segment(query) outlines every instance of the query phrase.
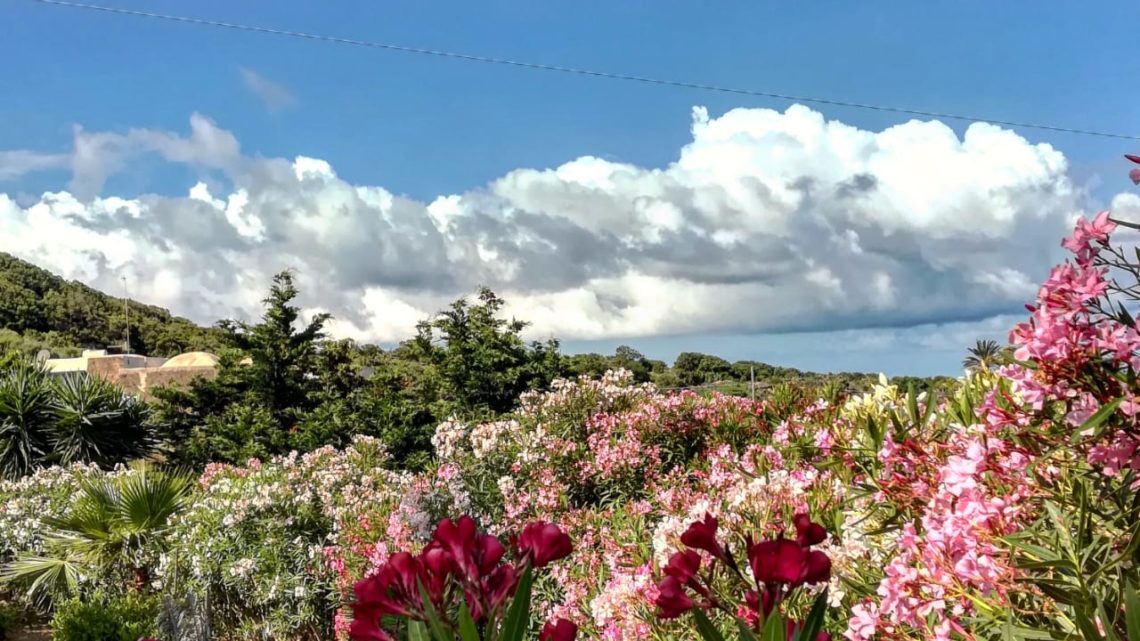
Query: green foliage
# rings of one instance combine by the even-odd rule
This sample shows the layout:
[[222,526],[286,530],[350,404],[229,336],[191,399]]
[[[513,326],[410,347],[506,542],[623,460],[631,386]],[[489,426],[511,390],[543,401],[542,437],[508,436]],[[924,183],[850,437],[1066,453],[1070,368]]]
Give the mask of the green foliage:
[[122,586],[148,587],[152,567],[157,561],[152,557],[163,549],[162,536],[171,518],[184,508],[192,487],[192,480],[187,476],[157,472],[142,468],[125,475],[83,479],[80,484],[80,492],[71,509],[63,515],[46,517],[44,521],[51,533],[45,541],[45,554],[24,554],[4,567],[0,580],[26,586],[29,594],[47,600],[54,600],[61,596],[74,596],[80,593],[80,576],[99,576],[103,581]]
[[37,466],[87,462],[106,467],[146,455],[152,448],[151,434],[146,425],[147,409],[141,402],[104,380],[82,374],[50,376],[41,365],[22,359],[0,374],[0,477],[11,479],[25,475]]
[[62,603],[57,609],[51,623],[53,641],[134,641],[155,634],[155,620],[158,613],[158,602],[156,598],[135,594],[85,601],[74,599]]
[[417,328],[418,334],[413,343],[419,357],[432,366],[441,381],[442,400],[461,411],[503,413],[511,410],[522,392],[546,385],[562,372],[558,341],[554,340],[526,345],[520,336],[527,323],[513,319],[508,321],[498,316],[505,302],[485,287],[479,292],[478,304],[472,305],[464,299],[459,299],[433,319],[422,321]]
[[[1135,568],[1140,561],[1140,504],[1130,487],[1096,475],[1074,475],[1061,479],[1052,500],[1045,501],[1045,509],[1035,523],[1009,540],[1026,580],[1059,605],[1060,612],[1040,612],[1024,618],[1022,623],[1035,630],[1048,631],[1054,635],[1075,635],[1088,641],[1107,639],[1140,640],[1140,606],[1134,593],[1138,587]],[[1105,628],[1105,636],[1097,631],[1096,620]]]
[[253,362],[244,370],[250,398],[268,410],[279,427],[288,430],[309,407],[309,400],[314,388],[314,375],[318,341],[324,337],[323,326],[330,317],[326,314],[318,314],[303,328],[297,331],[300,309],[291,304],[298,294],[291,274],[286,271],[276,275],[268,297],[264,301],[266,310],[260,323],[252,324],[235,321],[224,321],[218,325],[226,331],[228,346],[247,355]]
[[1008,354],[996,341],[988,339],[983,340],[979,339],[974,346],[967,350],[967,355],[962,362],[963,367],[968,370],[983,369],[987,370],[1008,361]]
[[[0,253],[0,326],[5,330],[0,335],[0,351],[17,351],[28,357],[41,349],[49,349],[55,357],[77,355],[81,347],[103,347],[123,344],[127,322],[122,299],[106,295],[75,281],[68,281],[8,254]],[[211,351],[219,347],[221,334],[218,330],[202,328],[185,319],[172,316],[167,310],[131,301],[128,305],[132,351],[158,356],[172,356],[185,351]]]
[[11,635],[20,621],[21,617],[21,610],[12,604],[4,602],[0,602],[0,641],[5,641],[11,638]]
[[[165,389],[156,391],[156,427],[175,461],[200,467],[209,462],[240,462],[252,457],[264,457],[289,451],[295,427],[319,404],[322,383],[336,387],[344,373],[338,369],[344,364],[337,358],[319,358],[319,343],[327,316],[319,315],[300,331],[296,327],[300,310],[291,303],[298,293],[288,272],[282,272],[275,277],[261,322],[256,324],[227,321],[218,324],[224,330],[227,348],[222,355],[215,380],[197,379],[184,389]],[[323,362],[336,374],[321,378],[317,368]],[[312,445],[321,439],[306,435]]]
[[727,379],[735,379],[737,376],[732,366],[728,361],[716,356],[691,352],[684,352],[679,355],[675,361],[673,368],[681,385],[688,387],[695,386]]
[[572,376],[587,376],[591,378],[599,378],[609,370],[625,369],[631,372],[635,383],[649,382],[655,372],[663,373],[667,366],[661,361],[651,361],[635,349],[624,345],[617,348],[613,356],[604,356],[600,354],[592,353],[571,355],[564,358],[564,366],[566,373]]

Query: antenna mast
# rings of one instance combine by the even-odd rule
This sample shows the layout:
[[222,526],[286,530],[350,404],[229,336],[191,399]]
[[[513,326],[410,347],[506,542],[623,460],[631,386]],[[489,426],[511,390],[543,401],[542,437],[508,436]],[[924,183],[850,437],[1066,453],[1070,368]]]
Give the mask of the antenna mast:
[[125,275],[121,277],[124,288],[124,314],[126,327],[125,334],[125,350],[128,355],[131,353],[129,315],[129,303],[127,287],[127,280]]

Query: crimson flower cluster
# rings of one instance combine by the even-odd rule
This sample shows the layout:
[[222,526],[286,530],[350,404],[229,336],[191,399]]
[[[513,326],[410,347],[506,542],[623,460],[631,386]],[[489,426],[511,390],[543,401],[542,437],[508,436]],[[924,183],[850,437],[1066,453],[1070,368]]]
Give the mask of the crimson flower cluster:
[[[573,548],[569,536],[554,524],[543,522],[529,523],[518,536],[510,539],[514,560],[507,560],[507,549],[497,537],[477,531],[476,522],[466,514],[456,521],[445,519],[438,524],[431,540],[417,556],[404,551],[394,554],[376,573],[354,584],[355,601],[351,606],[354,618],[348,634],[353,641],[393,641],[393,637],[381,627],[381,617],[392,616],[427,622],[428,617],[420,590],[421,585],[446,626],[457,629],[447,616],[458,609],[462,599],[476,623],[494,623],[504,614],[527,567],[541,568],[570,554]],[[573,641],[578,628],[571,622],[561,620],[545,624],[541,634],[542,641]]]
[[[1132,169],[1129,174],[1130,179],[1136,184],[1140,184],[1140,169]],[[1125,158],[1136,164],[1140,164],[1140,156],[1135,155],[1131,154],[1125,154]]]
[[[741,614],[752,625],[759,625],[794,590],[800,586],[824,583],[830,579],[832,560],[824,553],[810,548],[826,540],[826,532],[822,526],[812,522],[806,514],[795,515],[796,539],[782,537],[758,542],[746,538],[745,549],[751,581],[745,575],[731,551],[717,539],[718,520],[707,513],[703,520],[692,523],[681,536],[681,541],[688,549],[674,553],[664,569],[664,577],[659,584],[659,595],[656,601],[658,618],[676,619],[696,607],[720,609],[734,616]],[[726,568],[728,573],[745,586],[744,605],[738,608],[718,597],[710,587],[718,567]],[[711,562],[703,576],[701,572],[702,551],[711,556]],[[789,620],[789,639],[799,624]],[[816,641],[828,641],[831,637],[824,631]]]

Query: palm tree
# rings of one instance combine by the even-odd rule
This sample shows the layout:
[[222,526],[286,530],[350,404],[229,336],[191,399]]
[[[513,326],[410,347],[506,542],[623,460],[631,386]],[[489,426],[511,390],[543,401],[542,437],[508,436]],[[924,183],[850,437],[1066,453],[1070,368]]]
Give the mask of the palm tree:
[[120,576],[125,583],[132,578],[135,589],[145,589],[150,581],[149,554],[164,548],[162,537],[171,519],[185,507],[192,485],[191,477],[183,474],[156,472],[143,466],[123,476],[91,478],[82,481],[79,495],[70,512],[62,516],[44,519],[51,532],[45,541],[45,555],[23,555],[0,570],[0,581],[25,584],[30,593],[42,599],[76,595],[82,576]]
[[968,349],[968,355],[962,361],[963,366],[968,370],[987,370],[998,364],[1003,354],[1003,350],[995,340],[984,339],[986,340],[977,340],[975,346]]
[[29,360],[20,360],[0,377],[0,478],[13,479],[26,475],[40,462],[49,448],[49,427],[51,420],[50,410],[52,397],[47,372],[43,367]]
[[147,408],[141,401],[104,379],[84,374],[68,374],[53,380],[50,387],[52,394],[49,429],[52,462],[63,464],[78,462],[89,462],[105,467],[145,456],[154,449],[154,441],[146,423]]
[[147,426],[145,405],[106,380],[83,373],[51,377],[41,364],[30,361],[21,361],[0,375],[0,478],[13,479],[29,474],[38,466],[87,462],[105,467],[143,457],[153,450],[152,430]]

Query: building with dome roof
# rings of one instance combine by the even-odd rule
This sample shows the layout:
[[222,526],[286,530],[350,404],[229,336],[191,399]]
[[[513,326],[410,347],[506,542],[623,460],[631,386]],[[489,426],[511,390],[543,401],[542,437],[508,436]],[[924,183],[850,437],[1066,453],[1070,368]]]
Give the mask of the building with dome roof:
[[212,353],[204,352],[187,352],[174,357],[168,360],[159,367],[164,369],[169,368],[194,367],[210,367],[217,368],[220,358]]
[[76,372],[82,372],[108,380],[128,392],[147,398],[152,390],[161,387],[184,387],[197,378],[213,379],[217,374],[219,357],[209,352],[187,352],[169,359],[156,358],[130,354],[109,354],[104,350],[88,350],[81,357],[64,359],[49,359],[43,362],[49,373],[59,375]]

